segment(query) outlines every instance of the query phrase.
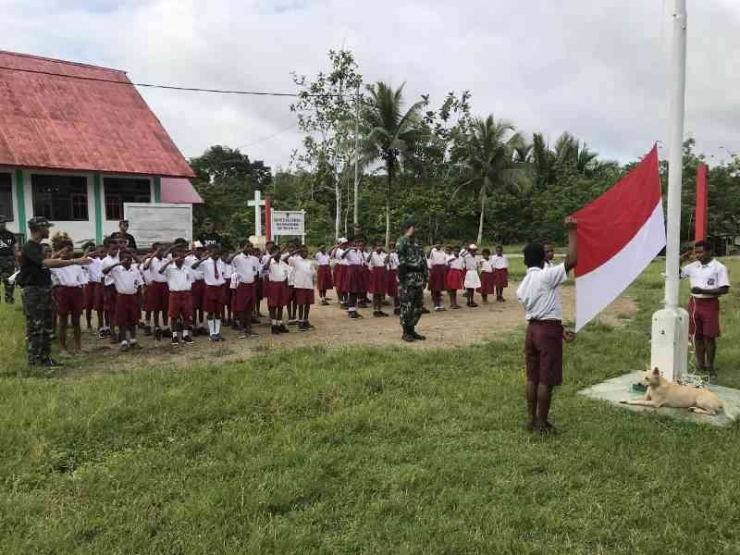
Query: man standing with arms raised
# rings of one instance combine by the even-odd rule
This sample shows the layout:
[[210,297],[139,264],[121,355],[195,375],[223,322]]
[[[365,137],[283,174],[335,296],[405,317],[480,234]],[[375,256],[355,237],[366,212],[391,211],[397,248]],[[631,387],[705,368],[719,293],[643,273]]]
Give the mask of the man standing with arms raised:
[[4,216],[0,216],[0,278],[4,285],[4,292],[5,302],[9,304],[14,304],[14,284],[10,282],[10,278],[15,272],[16,264],[15,260],[17,248],[17,243],[15,235],[6,229],[7,218]]
[[400,308],[400,322],[403,329],[402,339],[407,342],[426,339],[421,335],[415,332],[415,328],[421,316],[423,308],[423,292],[428,280],[428,267],[426,258],[422,248],[415,239],[415,223],[412,219],[402,224],[403,236],[396,241],[396,250],[399,261],[398,273]]

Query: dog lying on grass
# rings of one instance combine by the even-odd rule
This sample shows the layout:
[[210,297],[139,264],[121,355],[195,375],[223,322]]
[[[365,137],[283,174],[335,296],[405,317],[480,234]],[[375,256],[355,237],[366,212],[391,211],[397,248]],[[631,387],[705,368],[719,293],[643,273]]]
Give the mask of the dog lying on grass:
[[642,399],[626,399],[620,402],[624,404],[646,406],[656,408],[666,407],[677,408],[685,408],[692,412],[714,416],[723,408],[723,404],[717,395],[708,390],[671,383],[660,374],[659,369],[655,368],[644,373],[641,384],[647,387],[647,391]]

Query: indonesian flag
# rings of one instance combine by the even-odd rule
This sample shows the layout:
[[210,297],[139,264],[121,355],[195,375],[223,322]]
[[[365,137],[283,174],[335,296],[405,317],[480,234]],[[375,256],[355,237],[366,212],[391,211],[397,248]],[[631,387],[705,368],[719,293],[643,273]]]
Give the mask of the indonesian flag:
[[642,272],[666,245],[666,233],[658,165],[657,145],[630,173],[598,198],[573,215],[578,224],[577,232],[578,242],[577,251],[578,263],[575,269],[576,281],[576,331],[580,330],[621,294]]

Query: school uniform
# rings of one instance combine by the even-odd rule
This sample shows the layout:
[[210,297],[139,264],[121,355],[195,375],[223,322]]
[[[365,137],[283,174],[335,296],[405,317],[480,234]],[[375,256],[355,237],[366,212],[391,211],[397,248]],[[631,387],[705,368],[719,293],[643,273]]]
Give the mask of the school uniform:
[[[115,313],[117,292],[113,278],[108,272],[103,279],[104,293],[103,306],[103,310],[111,314],[111,321],[113,318],[113,314]],[[119,263],[120,259],[118,255],[114,257],[107,255],[101,260],[101,272]]]
[[225,282],[222,288],[223,302],[223,306],[231,308],[232,304],[232,291],[231,284],[232,286],[233,266],[230,264],[224,262],[224,276]]
[[481,283],[478,271],[478,263],[474,255],[469,252],[465,251],[460,255],[464,262],[465,273],[464,282],[464,289],[477,289],[481,287]]
[[291,267],[293,271],[294,294],[296,304],[302,306],[315,304],[314,286],[314,279],[315,271],[311,262],[299,256],[294,256],[289,259],[288,263]]
[[366,298],[367,294],[370,289],[370,284],[372,277],[372,270],[369,264],[370,257],[372,256],[373,252],[362,252],[362,260],[363,270],[361,274],[360,287],[361,297]]
[[319,291],[326,291],[333,288],[334,284],[332,277],[331,266],[330,264],[331,258],[329,254],[319,252],[314,255],[317,265],[317,287]]
[[288,300],[289,295],[287,279],[287,271],[288,265],[281,259],[277,261],[272,258],[267,269],[267,290],[268,308],[280,308],[284,307],[288,304]]
[[218,314],[222,311],[224,298],[223,295],[223,287],[225,283],[224,270],[224,262],[220,259],[215,260],[209,257],[199,265],[203,272],[205,283],[205,289],[203,303],[203,311],[209,313]]
[[281,259],[287,266],[285,269],[287,278],[288,292],[288,303],[296,301],[295,300],[294,271],[294,267],[289,263],[288,258],[288,254],[286,254],[281,257]]
[[480,273],[481,285],[479,292],[483,295],[491,295],[495,294],[495,283],[494,276],[495,272],[493,264],[493,261],[490,257],[489,260],[483,259],[480,264],[481,275]]
[[152,257],[148,268],[151,277],[151,281],[146,288],[146,295],[144,305],[144,309],[148,312],[168,312],[169,292],[167,284],[167,278],[159,272],[167,261],[166,259],[160,259],[156,257]]
[[397,252],[391,252],[388,256],[387,286],[386,291],[388,296],[394,299],[398,297],[398,274],[399,260]]
[[116,300],[114,322],[117,327],[135,326],[139,323],[140,317],[140,312],[138,300],[138,294],[139,288],[143,283],[140,273],[132,267],[127,270],[122,266],[115,266],[108,274],[113,280],[116,291]]
[[[721,336],[720,319],[720,303],[718,297],[691,293],[688,304],[689,320],[689,333],[692,338],[716,338]],[[712,259],[708,264],[704,265],[698,260],[684,267],[681,271],[680,277],[689,279],[691,288],[698,287],[702,289],[714,289],[730,286],[728,271],[726,267],[716,259]]]
[[503,289],[508,287],[508,268],[509,266],[507,257],[504,255],[499,256],[495,255],[491,257],[493,263],[494,273],[493,277],[494,279],[494,286],[499,289]]
[[347,285],[346,277],[348,270],[348,262],[344,256],[345,250],[346,249],[338,248],[334,250],[334,255],[336,262],[334,269],[334,282],[337,293],[342,294],[347,293],[346,285]]
[[430,269],[428,289],[432,292],[437,293],[444,291],[446,287],[447,261],[447,256],[444,251],[433,248],[430,253],[428,258]]
[[192,285],[194,281],[194,277],[193,270],[184,263],[179,269],[176,263],[172,263],[164,270],[164,275],[167,280],[169,294],[168,305],[168,315],[173,323],[180,317],[186,326],[191,326],[193,313],[192,302]]
[[558,287],[568,279],[564,264],[546,268],[529,268],[517,291],[518,299],[525,309],[528,324],[525,344],[527,375],[528,381],[553,386],[562,385],[563,338],[563,315],[562,304]]
[[388,256],[384,253],[371,252],[368,260],[368,264],[371,274],[369,286],[369,292],[373,295],[380,295],[385,296],[388,288],[388,274],[386,262]]
[[463,289],[465,274],[465,262],[461,256],[451,258],[448,263],[447,282],[447,291],[455,291]]
[[364,263],[364,254],[356,249],[352,248],[346,252],[345,259],[347,263],[346,268],[344,291],[348,293],[363,293],[362,275]]
[[191,303],[194,311],[202,309],[203,299],[205,292],[205,285],[204,276],[201,268],[200,267],[193,270],[192,267],[199,259],[196,255],[189,255],[185,257],[184,264],[191,268],[193,278],[193,282],[191,288]]
[[81,266],[74,265],[61,268],[52,268],[51,273],[56,283],[55,294],[58,314],[65,317],[68,315],[75,317],[81,315],[85,307],[84,287],[87,282],[87,278],[86,273]]
[[237,285],[236,292],[234,296],[235,300],[233,307],[233,311],[237,313],[242,313],[246,312],[250,318],[255,306],[257,295],[257,276],[261,271],[261,263],[257,257],[240,253],[232,261],[234,272],[232,279],[236,278]]
[[102,261],[98,258],[93,258],[90,264],[84,267],[87,273],[87,283],[85,287],[85,308],[88,310],[93,310],[102,312],[104,309],[104,291],[102,277]]

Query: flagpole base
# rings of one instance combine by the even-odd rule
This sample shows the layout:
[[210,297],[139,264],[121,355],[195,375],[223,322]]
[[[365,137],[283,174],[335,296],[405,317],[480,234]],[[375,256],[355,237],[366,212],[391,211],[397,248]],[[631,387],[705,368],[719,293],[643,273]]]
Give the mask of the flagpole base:
[[682,308],[670,309],[666,308],[653,313],[652,325],[651,356],[650,368],[658,368],[666,379],[673,382],[677,382],[687,375],[688,363],[688,342],[689,316],[687,311]]

